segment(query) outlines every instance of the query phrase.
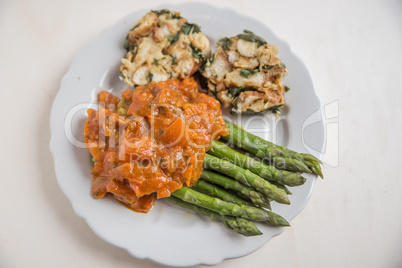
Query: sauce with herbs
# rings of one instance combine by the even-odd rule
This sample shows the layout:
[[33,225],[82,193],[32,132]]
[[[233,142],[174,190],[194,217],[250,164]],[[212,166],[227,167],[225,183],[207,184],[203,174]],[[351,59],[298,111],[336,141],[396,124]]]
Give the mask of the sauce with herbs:
[[99,101],[100,107],[98,111],[91,109],[87,110],[88,116],[85,126],[85,140],[87,149],[92,155],[94,159],[92,192],[93,198],[102,198],[108,193],[113,194],[116,199],[138,212],[148,212],[153,206],[156,198],[168,197],[174,191],[184,186],[190,186],[196,182],[200,176],[203,168],[203,160],[212,140],[229,134],[223,120],[219,102],[215,99],[199,92],[197,83],[191,78],[180,80],[169,80],[138,87],[133,91],[128,89],[123,92],[121,99],[103,90],[99,95]]

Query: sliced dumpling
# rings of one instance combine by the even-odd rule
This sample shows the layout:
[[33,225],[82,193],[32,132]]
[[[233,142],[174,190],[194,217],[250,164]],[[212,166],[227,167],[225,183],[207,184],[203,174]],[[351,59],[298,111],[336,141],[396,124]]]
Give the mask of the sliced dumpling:
[[163,81],[172,78],[184,78],[189,77],[196,72],[209,55],[211,50],[209,38],[200,31],[200,26],[188,22],[186,18],[181,17],[180,13],[164,9],[164,10],[151,11],[144,15],[128,33],[124,45],[127,51],[126,57],[122,59],[122,64],[120,69],[122,80],[127,84],[131,86],[144,85],[152,81]]
[[283,95],[284,91],[284,86],[282,80],[283,76],[287,74],[287,67],[275,56],[279,53],[277,47],[269,44],[262,38],[249,31],[248,31],[233,37],[221,39],[217,45],[217,50],[213,57],[205,63],[200,69],[202,74],[208,81],[208,89],[210,93],[220,100],[224,107],[233,106],[231,111],[234,113],[252,113],[271,112],[275,114],[279,114],[279,108],[285,104]]

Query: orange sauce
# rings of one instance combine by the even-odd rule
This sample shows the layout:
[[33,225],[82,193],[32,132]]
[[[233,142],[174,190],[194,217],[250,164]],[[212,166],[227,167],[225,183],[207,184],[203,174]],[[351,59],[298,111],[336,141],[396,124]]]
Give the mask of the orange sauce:
[[87,110],[88,116],[85,126],[85,141],[88,150],[96,161],[92,170],[93,181],[92,188],[92,194],[94,198],[102,198],[108,193],[113,194],[116,199],[138,212],[148,212],[153,206],[156,198],[168,197],[174,191],[184,186],[192,186],[200,177],[203,167],[203,161],[206,153],[209,149],[212,140],[229,134],[224,122],[220,108],[220,103],[215,99],[199,92],[197,83],[191,78],[180,80],[169,80],[138,87],[133,91],[128,89],[122,93],[122,100],[103,90],[99,95],[100,107],[98,111],[91,109]]

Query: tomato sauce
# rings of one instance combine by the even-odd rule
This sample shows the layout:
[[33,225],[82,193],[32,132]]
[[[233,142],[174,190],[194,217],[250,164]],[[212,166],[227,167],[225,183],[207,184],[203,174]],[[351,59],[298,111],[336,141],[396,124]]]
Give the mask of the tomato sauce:
[[121,99],[103,90],[98,96],[100,107],[98,111],[91,109],[87,110],[88,116],[85,126],[85,140],[87,149],[92,155],[95,162],[92,171],[93,180],[92,189],[92,197],[97,198],[102,198],[108,193],[113,194],[115,198],[137,212],[147,212],[153,207],[155,199],[169,196],[174,191],[184,186],[192,186],[200,177],[203,167],[203,160],[210,147],[212,140],[229,134],[224,122],[220,108],[220,103],[215,99],[199,92],[197,83],[191,78],[180,80],[169,80],[161,82],[152,82],[147,85],[138,87],[134,91],[128,89],[123,92]]

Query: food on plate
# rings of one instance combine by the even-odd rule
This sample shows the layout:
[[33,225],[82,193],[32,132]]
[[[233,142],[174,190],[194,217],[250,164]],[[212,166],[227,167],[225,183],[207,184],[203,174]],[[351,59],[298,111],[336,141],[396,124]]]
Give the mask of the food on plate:
[[[309,154],[295,152],[287,148],[274,144],[248,132],[234,124],[226,121],[226,124],[230,131],[230,134],[222,138],[251,153],[261,158],[270,160],[271,164],[275,165],[279,169],[297,172],[303,172],[316,174],[323,178],[321,167],[322,162],[315,157]],[[291,186],[293,185],[289,184],[287,185]]]
[[88,150],[95,161],[92,171],[93,180],[92,189],[93,198],[103,198],[108,193],[134,210],[140,212],[147,212],[153,207],[155,199],[169,196],[173,192],[183,186],[192,186],[200,177],[203,167],[203,160],[211,145],[211,141],[228,134],[222,115],[219,102],[215,99],[205,94],[198,92],[198,84],[191,78],[180,80],[169,80],[157,83],[153,81],[145,86],[138,86],[134,91],[129,89],[124,91],[121,99],[103,90],[99,95],[100,107],[98,111],[88,109],[88,116],[85,126],[85,140]]
[[[275,226],[289,226],[288,222],[281,216],[271,211],[271,201],[290,205],[288,195],[292,193],[286,188],[303,185],[306,181],[299,171],[280,170],[279,160],[286,159],[286,164],[299,162],[309,168],[309,172],[315,172],[315,168],[320,170],[320,161],[311,155],[297,153],[264,140],[247,132],[239,126],[223,120],[219,102],[215,99],[198,91],[198,85],[192,77],[181,80],[169,80],[125,90],[120,99],[110,93],[103,91],[99,94],[100,107],[98,111],[89,108],[85,129],[85,142],[94,162],[93,173],[92,194],[94,198],[103,198],[109,193],[132,210],[139,212],[148,212],[154,205],[156,199],[163,198],[176,205],[186,208],[217,220],[236,232],[246,236],[260,235],[261,233],[252,221],[262,222]],[[252,155],[242,154],[239,149],[250,151]],[[219,138],[230,142],[225,144]],[[266,163],[267,158],[272,162]]]
[[276,46],[268,44],[264,39],[249,31],[243,31],[245,32],[229,38],[222,38],[217,44],[217,51],[200,69],[201,73],[208,81],[208,88],[210,93],[221,101],[224,107],[233,106],[232,113],[236,113],[253,114],[265,112],[271,112],[275,114],[279,114],[279,108],[285,104],[283,95],[284,91],[284,86],[282,80],[283,76],[287,74],[287,69],[280,59],[276,57],[278,50]]
[[187,78],[196,72],[203,62],[209,55],[211,50],[209,40],[206,35],[202,33],[198,25],[188,22],[186,18],[180,16],[180,13],[164,9],[163,10],[151,11],[145,14],[130,30],[126,38],[124,46],[127,51],[126,57],[121,60],[122,64],[120,68],[121,76],[125,83],[131,86],[144,85],[152,81],[158,82],[176,78]]
[[200,206],[211,210],[217,212],[222,215],[239,217],[251,220],[264,222],[276,226],[289,226],[289,223],[281,216],[275,213],[257,207],[245,205],[239,205],[235,203],[229,202],[224,201],[220,199],[203,194],[193,189],[186,187],[182,187],[182,188],[172,193],[172,195],[186,202]]
[[197,213],[211,218],[219,221],[223,224],[228,228],[233,230],[238,233],[245,236],[254,236],[262,234],[259,229],[255,226],[253,222],[249,221],[249,220],[238,217],[228,216],[222,215],[217,212],[183,201],[181,199],[171,196],[172,197],[164,198],[173,204],[184,208],[189,209]]
[[207,181],[215,185],[218,185],[224,188],[232,191],[237,193],[245,198],[249,199],[251,202],[257,206],[266,208],[271,209],[270,203],[270,199],[263,194],[251,187],[243,184],[222,174],[214,172],[210,170],[203,170],[202,174],[200,179]]
[[[308,166],[315,166],[308,172],[315,173],[314,168],[318,169],[321,176],[320,160],[311,155],[298,153],[264,140],[249,133],[241,127],[229,122],[225,122],[230,134],[220,138],[229,142],[227,144],[211,139],[211,147],[204,159],[204,169],[199,180],[191,188],[183,187],[175,191],[167,200],[174,204],[194,211],[222,222],[227,227],[244,236],[252,236],[261,234],[250,220],[263,222],[275,226],[289,226],[288,222],[281,216],[265,209],[271,210],[270,202],[274,201],[284,204],[291,204],[287,196],[292,194],[287,187],[301,186],[306,182],[306,178],[302,176],[300,172],[289,171],[280,169],[271,159],[278,160],[273,156],[267,157],[268,152],[283,156],[289,163],[300,162]],[[256,154],[244,154],[238,151],[242,149]],[[237,141],[232,137],[238,137]],[[259,150],[265,152],[260,154]]]
[[267,180],[290,186],[296,186],[303,185],[306,180],[300,173],[292,172],[287,171],[278,169],[273,166],[267,165],[249,156],[243,154],[233,149],[221,142],[217,141],[212,141],[212,148],[207,152],[219,158],[223,158],[230,162],[243,168],[248,169],[254,173]]
[[[211,50],[208,38],[200,30],[198,25],[190,23],[177,12],[164,9],[146,13],[130,30],[125,41],[126,57],[122,59],[120,70],[124,82],[135,88],[124,90],[121,99],[105,91],[100,92],[98,100],[100,105],[98,111],[89,108],[84,132],[87,149],[91,154],[94,164],[92,171],[92,196],[97,199],[111,194],[119,201],[136,212],[147,212],[153,208],[156,199],[162,198],[173,204],[193,211],[219,221],[227,227],[244,236],[253,236],[262,234],[253,221],[263,222],[275,226],[289,226],[288,222],[281,216],[271,211],[271,202],[290,204],[288,195],[292,194],[287,187],[301,186],[307,181],[302,172],[313,173],[323,177],[321,170],[321,161],[311,155],[298,153],[264,140],[248,132],[240,126],[224,121],[219,101],[226,107],[233,106],[232,113],[252,114],[268,112],[278,115],[280,107],[285,104],[282,78],[287,72],[285,65],[276,57],[278,49],[250,31],[246,31],[234,37],[221,39],[212,58],[207,59]],[[203,89],[202,76],[211,97],[197,90]]]
[[238,205],[242,205],[253,206],[253,205],[250,201],[246,200],[231,192],[230,192],[223,188],[217,185],[208,182],[208,181],[201,179],[199,179],[193,186],[192,188],[200,192],[206,193],[210,196],[218,198],[224,201],[233,203]]
[[208,154],[207,154],[205,158],[205,167],[216,171],[224,174],[231,177],[247,186],[251,186],[269,198],[279,203],[290,204],[290,202],[285,191],[254,173],[249,170],[240,167],[224,159],[221,159]]

